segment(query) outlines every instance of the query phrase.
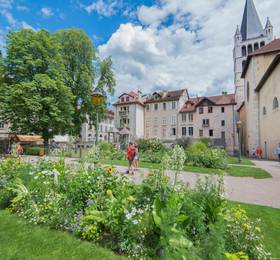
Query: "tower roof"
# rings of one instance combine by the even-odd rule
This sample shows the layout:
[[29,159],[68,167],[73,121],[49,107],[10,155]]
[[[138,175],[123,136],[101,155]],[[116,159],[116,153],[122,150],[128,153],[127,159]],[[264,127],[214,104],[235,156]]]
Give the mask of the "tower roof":
[[263,28],[256,9],[253,0],[246,0],[246,1],[242,22],[241,29],[242,39],[245,40],[258,37],[262,35],[263,35]]
[[273,27],[270,21],[269,17],[267,17],[266,27],[265,28]]

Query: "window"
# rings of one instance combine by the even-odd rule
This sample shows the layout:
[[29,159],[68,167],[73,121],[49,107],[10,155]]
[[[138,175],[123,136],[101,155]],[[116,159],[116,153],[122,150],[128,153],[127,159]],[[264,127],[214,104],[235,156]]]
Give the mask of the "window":
[[125,100],[123,96],[121,99],[121,102],[124,102]]
[[247,83],[247,102],[249,102],[250,90],[250,86],[248,81]]
[[147,111],[150,111],[150,105],[147,105],[146,108]]
[[128,102],[129,101],[129,97],[126,97],[126,101]]
[[199,130],[199,136],[202,137],[203,137],[203,130]]
[[182,116],[182,122],[186,122],[186,113],[183,113]]
[[259,45],[260,44],[256,43],[254,45],[254,50],[255,52],[258,48],[259,50]]
[[213,130],[211,128],[209,131],[209,136],[212,137],[213,137]]
[[225,126],[225,120],[222,120],[221,122],[221,126]]
[[182,127],[182,136],[186,136],[186,127]]
[[266,113],[266,107],[264,105],[263,110],[263,115],[266,115],[267,111]]
[[176,108],[176,101],[172,101],[172,110],[175,110]]
[[203,107],[199,107],[199,114],[203,114],[204,112],[204,111]]
[[246,60],[243,60],[242,63],[242,72],[244,69],[246,64]]
[[213,113],[213,107],[208,107],[208,113]]
[[251,43],[249,46],[248,44],[248,54],[251,54],[253,50],[252,47]]
[[167,108],[167,104],[165,103],[163,103],[163,110],[166,110]]
[[158,109],[158,104],[154,104],[154,110],[157,111]]
[[224,113],[225,111],[225,107],[221,107],[221,113]]
[[158,129],[156,128],[155,127],[153,133],[154,137],[157,137],[158,135]]
[[150,124],[150,118],[147,118],[146,121],[146,125],[149,126]]
[[275,111],[278,107],[279,109],[279,103],[277,97],[275,97],[273,101],[273,108]]
[[261,47],[265,46],[265,42],[263,40],[260,44],[260,48]]
[[3,122],[0,121],[0,129],[4,129],[5,126]]
[[193,122],[193,113],[190,113],[188,114],[189,118],[189,122]]
[[202,122],[203,120],[202,125],[205,126],[209,126],[210,124],[210,123],[209,119],[203,119]]
[[190,127],[188,128],[189,136],[193,136],[193,127]]
[[172,136],[176,136],[176,128],[175,128],[170,129],[172,130]]
[[173,125],[176,124],[176,116],[172,116],[171,118],[171,122]]
[[164,125],[168,124],[167,123],[166,117],[163,117],[162,120],[162,124]]
[[246,51],[246,46],[242,46],[242,56],[245,57],[247,52]]

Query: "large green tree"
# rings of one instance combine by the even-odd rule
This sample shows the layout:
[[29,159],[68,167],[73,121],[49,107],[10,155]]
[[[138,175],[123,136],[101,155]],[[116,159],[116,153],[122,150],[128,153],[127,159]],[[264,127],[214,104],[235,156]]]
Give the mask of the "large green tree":
[[[114,93],[115,81],[112,69],[112,63],[111,58],[101,60],[97,57],[95,48],[87,35],[82,31],[78,29],[67,29],[63,30],[60,30],[54,34],[61,44],[61,52],[66,70],[65,83],[71,90],[75,98],[73,105],[75,109],[75,113],[73,118],[74,132],[77,136],[81,130],[81,125],[89,119],[90,123],[96,124],[96,115],[98,111],[100,121],[104,117],[106,108],[106,101],[108,97]],[[104,102],[101,106],[94,107],[91,101],[91,96],[94,90],[102,93],[105,97]],[[77,106],[79,101],[82,101],[81,105]]]
[[46,142],[55,134],[66,133],[72,124],[73,105],[73,95],[71,91],[64,82],[66,71],[60,50],[60,45],[56,38],[48,32],[44,30],[36,31],[25,29],[18,32],[10,32],[7,36],[6,56],[2,61],[2,67],[4,70],[4,82],[0,86],[0,108],[2,120],[7,121],[11,124],[12,131],[20,133],[32,133],[41,134]]

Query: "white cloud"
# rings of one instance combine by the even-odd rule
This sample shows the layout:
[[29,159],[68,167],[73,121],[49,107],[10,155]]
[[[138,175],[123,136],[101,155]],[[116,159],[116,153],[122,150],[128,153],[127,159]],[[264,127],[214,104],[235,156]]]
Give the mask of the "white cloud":
[[30,29],[35,31],[37,30],[26,22],[24,21],[21,22],[21,27],[24,29]]
[[[112,55],[115,73],[117,80],[117,94],[128,89],[135,89],[139,88],[146,92],[159,88],[172,89],[187,87],[192,94],[214,94],[219,93],[223,90],[234,92],[232,51],[233,47],[233,37],[237,24],[241,23],[245,0],[213,0],[209,1],[201,0],[192,1],[186,0],[161,0],[156,4],[150,7],[144,6],[138,7],[138,25],[129,23],[121,25],[108,41],[108,42],[98,47],[101,57]],[[280,8],[280,1],[276,0],[254,0],[264,26],[266,16],[270,16],[275,29],[275,35],[279,35],[280,19],[278,12]]]
[[13,1],[14,0],[0,0],[0,15],[4,17],[7,21],[9,25],[14,27],[15,26],[17,21],[14,18],[11,12]]
[[51,8],[47,7],[42,7],[44,8],[40,8],[42,9],[40,10],[42,15],[45,17],[49,17],[54,15],[54,14]]
[[113,16],[114,15],[118,13],[124,6],[123,2],[119,0],[96,0],[98,1],[93,1],[92,4],[88,5],[89,6],[81,5],[82,9],[83,8],[89,13],[95,12],[102,16],[107,17]]
[[15,8],[19,11],[27,12],[31,11],[30,10],[27,6],[19,5]]

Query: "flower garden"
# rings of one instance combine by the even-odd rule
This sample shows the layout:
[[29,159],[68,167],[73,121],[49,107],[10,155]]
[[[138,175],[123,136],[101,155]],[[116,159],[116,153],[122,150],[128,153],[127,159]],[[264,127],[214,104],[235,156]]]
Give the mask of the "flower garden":
[[266,249],[263,243],[263,236],[258,221],[251,220],[240,206],[232,207],[223,197],[223,185],[222,178],[217,182],[210,179],[198,182],[194,189],[186,186],[176,180],[171,182],[165,174],[165,169],[174,169],[177,176],[183,168],[186,158],[185,150],[176,145],[171,153],[162,158],[161,169],[150,173],[141,184],[133,184],[128,177],[117,173],[113,167],[103,166],[97,162],[96,151],[88,157],[94,160],[95,165],[84,162],[66,164],[64,158],[60,157],[57,161],[40,159],[37,163],[32,164],[13,158],[6,159],[0,162],[0,207],[8,210],[35,225],[45,225],[53,229],[66,231],[81,239],[112,249],[116,255],[120,255],[135,259],[252,259],[270,259],[271,255]]

